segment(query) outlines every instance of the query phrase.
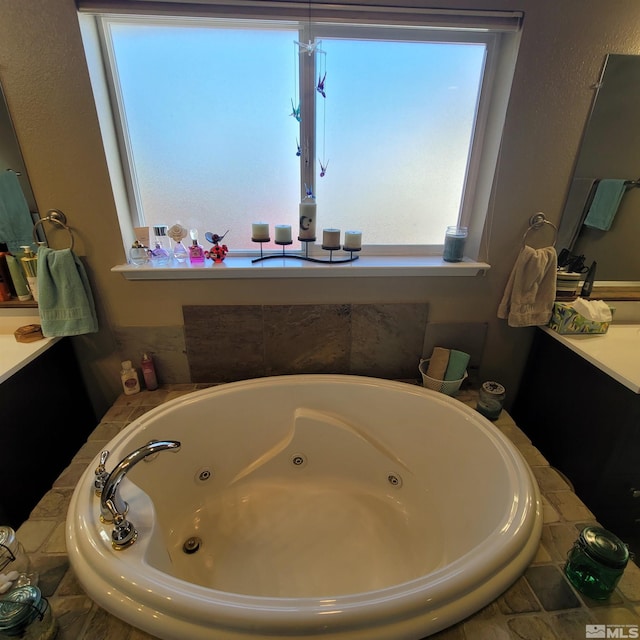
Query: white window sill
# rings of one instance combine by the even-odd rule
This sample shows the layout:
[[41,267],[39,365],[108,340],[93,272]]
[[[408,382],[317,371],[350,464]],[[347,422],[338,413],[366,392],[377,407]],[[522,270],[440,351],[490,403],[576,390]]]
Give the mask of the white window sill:
[[227,257],[222,263],[214,264],[211,260],[207,260],[204,266],[194,266],[188,263],[163,267],[148,265],[135,266],[131,264],[117,265],[110,270],[120,273],[128,280],[161,280],[237,278],[255,279],[260,278],[358,277],[419,276],[474,276],[490,269],[490,265],[465,258],[462,262],[452,263],[443,261],[440,256],[360,256],[352,262],[317,263],[277,256],[279,257],[252,263],[252,257]]

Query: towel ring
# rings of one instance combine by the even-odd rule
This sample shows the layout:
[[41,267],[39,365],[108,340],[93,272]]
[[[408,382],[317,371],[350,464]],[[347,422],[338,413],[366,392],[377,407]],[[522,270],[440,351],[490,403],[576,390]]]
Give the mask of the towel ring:
[[34,224],[33,231],[34,242],[39,243],[37,232],[38,226],[46,222],[50,222],[63,228],[69,233],[70,239],[70,249],[73,250],[74,244],[74,237],[70,227],[65,223],[67,222],[66,215],[61,211],[56,209],[52,209],[48,211],[46,216],[40,219]]
[[532,230],[536,230],[540,229],[544,224],[549,225],[553,228],[554,232],[554,236],[552,244],[550,246],[554,247],[557,239],[558,229],[553,223],[546,219],[546,217],[543,212],[538,212],[532,216],[529,220],[529,227],[525,233],[523,237],[523,246],[526,245],[526,240],[528,235]]

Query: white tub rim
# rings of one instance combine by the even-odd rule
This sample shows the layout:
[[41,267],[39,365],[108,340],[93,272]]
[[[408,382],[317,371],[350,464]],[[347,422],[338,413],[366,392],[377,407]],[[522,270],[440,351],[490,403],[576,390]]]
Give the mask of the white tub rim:
[[[529,497],[513,507],[508,521],[498,523],[495,532],[484,541],[482,552],[500,555],[502,561],[490,577],[484,572],[482,555],[475,549],[436,571],[403,583],[368,592],[325,597],[279,598],[230,593],[192,584],[165,573],[148,564],[145,558],[148,549],[144,534],[132,548],[114,553],[107,540],[102,547],[80,515],[74,518],[73,513],[92,498],[84,490],[88,481],[92,482],[97,458],[90,464],[76,487],[69,508],[67,523],[67,536],[70,560],[81,583],[87,588],[80,575],[77,554],[90,559],[94,583],[88,591],[103,593],[110,606],[98,603],[126,620],[132,606],[155,609],[150,602],[140,602],[140,592],[126,579],[127,573],[122,567],[134,562],[144,566],[149,589],[171,593],[171,600],[164,600],[165,610],[153,612],[159,622],[168,614],[189,624],[211,624],[212,620],[218,625],[235,629],[255,626],[290,635],[303,622],[308,624],[310,617],[316,617],[318,626],[330,614],[332,628],[350,628],[364,616],[373,623],[427,616],[437,611],[444,628],[453,622],[448,611],[463,594],[472,594],[483,585],[497,596],[505,590],[526,568],[538,547],[542,523],[539,489],[530,468],[510,441],[491,423],[474,410],[451,397],[411,384],[368,377],[337,374],[301,374],[252,379],[216,385],[183,394],[149,410],[126,427],[110,441],[111,450],[119,451],[144,424],[184,403],[197,402],[208,395],[282,381],[313,383],[318,382],[371,384],[431,398],[435,402],[447,405],[483,427],[521,480],[520,487]],[[135,523],[140,531],[152,525],[153,507],[147,498],[148,506],[135,505]],[[253,611],[250,625],[246,619],[247,609]],[[93,508],[97,519],[97,500]],[[207,612],[201,611],[205,601]]]

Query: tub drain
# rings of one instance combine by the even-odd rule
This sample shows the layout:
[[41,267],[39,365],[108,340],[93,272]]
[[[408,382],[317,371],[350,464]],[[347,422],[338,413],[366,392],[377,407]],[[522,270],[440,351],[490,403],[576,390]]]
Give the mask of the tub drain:
[[198,551],[203,541],[198,537],[189,537],[184,543],[183,546],[183,552],[190,555]]
[[392,472],[387,475],[387,480],[393,487],[398,488],[402,487],[403,482],[401,477],[400,475],[393,472]]

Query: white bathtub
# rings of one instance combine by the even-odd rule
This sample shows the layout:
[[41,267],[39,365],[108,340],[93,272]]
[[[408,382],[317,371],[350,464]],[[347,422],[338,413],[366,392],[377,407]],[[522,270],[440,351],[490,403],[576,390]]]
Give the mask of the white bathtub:
[[[183,443],[179,452],[163,452],[150,463],[137,463],[119,487],[129,506],[128,518],[139,530],[136,544],[116,552],[110,542],[111,526],[99,523],[99,502],[92,490],[95,462],[88,468],[74,492],[67,519],[67,544],[71,563],[86,592],[109,612],[160,638],[174,640],[330,637],[337,639],[388,640],[419,639],[461,620],[496,598],[522,574],[537,550],[541,528],[539,493],[531,471],[512,444],[487,419],[458,401],[417,386],[363,377],[334,375],[278,376],[228,384],[190,394],[154,409],[131,424],[109,444],[108,468],[151,439],[174,439]],[[183,543],[194,536],[202,541],[199,552],[184,554]]]

